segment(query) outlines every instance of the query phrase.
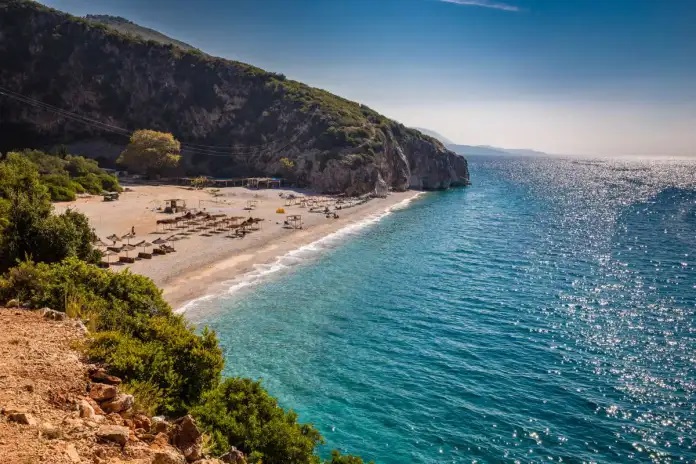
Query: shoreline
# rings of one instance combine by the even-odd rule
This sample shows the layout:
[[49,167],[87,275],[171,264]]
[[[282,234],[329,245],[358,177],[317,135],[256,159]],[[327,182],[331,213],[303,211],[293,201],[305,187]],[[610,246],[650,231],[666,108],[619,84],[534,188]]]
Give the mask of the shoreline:
[[[151,242],[159,238],[172,238],[171,245],[178,251],[149,259],[138,259],[132,264],[112,264],[112,269],[117,272],[126,269],[150,278],[162,291],[165,299],[177,313],[193,300],[227,291],[234,281],[248,279],[255,274],[268,274],[267,270],[258,269],[271,266],[286,255],[341,231],[385,215],[398,204],[411,201],[424,192],[419,191],[391,192],[387,198],[374,198],[365,203],[335,210],[339,219],[327,218],[325,214],[310,212],[308,208],[295,204],[289,205],[282,195],[316,196],[311,192],[284,189],[254,190],[238,187],[218,188],[214,195],[208,190],[195,190],[178,186],[146,185],[132,185],[117,201],[105,202],[99,197],[80,198],[72,202],[53,204],[57,214],[70,208],[86,215],[98,236],[106,243],[112,245],[105,237],[113,235],[122,236],[135,228],[136,234],[128,243]],[[165,199],[183,199],[188,207],[229,216],[251,216],[261,218],[260,229],[243,238],[231,238],[224,234],[201,232],[184,234],[182,229],[163,230],[157,227],[157,220],[174,217],[161,212]],[[286,229],[283,223],[287,215],[302,215],[303,229]],[[255,202],[253,210],[248,209],[249,202]],[[278,213],[277,208],[284,208],[285,213]],[[141,249],[130,252],[135,257]]]
[[374,199],[362,206],[362,210],[348,218],[325,224],[307,230],[297,231],[294,240],[285,241],[281,244],[270,243],[248,249],[246,254],[226,256],[212,262],[206,266],[183,273],[162,287],[164,297],[176,313],[185,313],[190,307],[200,301],[251,285],[282,268],[288,268],[279,263],[285,258],[298,251],[311,246],[351,228],[366,226],[380,220],[401,204],[407,204],[425,193],[420,191],[408,191],[390,194],[386,199]]

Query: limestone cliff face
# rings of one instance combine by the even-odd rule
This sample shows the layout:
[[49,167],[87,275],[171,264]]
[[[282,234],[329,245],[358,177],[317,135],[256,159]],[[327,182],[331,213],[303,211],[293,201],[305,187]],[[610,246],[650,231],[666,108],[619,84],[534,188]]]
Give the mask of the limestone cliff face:
[[[438,189],[468,184],[467,160],[446,149],[440,142],[384,117],[362,105],[242,63],[211,57],[198,52],[123,35],[102,25],[92,23],[22,0],[0,0],[0,88],[31,98],[34,103],[0,95],[0,150],[65,144],[74,150],[93,157],[114,158],[127,142],[127,132],[144,127],[171,132],[182,142],[186,172],[224,176],[263,175],[283,175],[321,191],[357,194],[387,187],[398,190],[409,188]],[[286,157],[294,161],[294,169],[285,171],[279,159]],[[54,108],[70,111],[67,116]],[[53,106],[50,110],[35,101]]]

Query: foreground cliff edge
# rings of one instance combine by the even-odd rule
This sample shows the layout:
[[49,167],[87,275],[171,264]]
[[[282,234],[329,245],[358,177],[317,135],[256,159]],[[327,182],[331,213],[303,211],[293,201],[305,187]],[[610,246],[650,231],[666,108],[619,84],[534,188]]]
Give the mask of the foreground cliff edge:
[[183,464],[187,462],[202,464],[221,464],[225,462],[247,462],[240,451],[224,457],[225,461],[206,457],[202,433],[190,415],[171,422],[137,411],[133,396],[121,391],[121,379],[110,375],[96,366],[83,363],[81,354],[73,348],[85,342],[86,328],[77,320],[66,319],[65,314],[49,310],[0,309],[0,322],[5,329],[0,335],[0,455],[3,463],[24,463],[75,464],[82,463]]
[[[0,91],[8,91],[0,97],[0,132],[9,135],[0,141],[0,151],[18,147],[67,144],[71,152],[113,159],[127,142],[127,134],[134,129],[147,128],[171,132],[182,142],[186,173],[226,176],[283,174],[297,183],[324,192],[365,193],[376,190],[439,189],[466,185],[470,179],[466,159],[445,148],[439,141],[387,118],[365,106],[242,63],[209,56],[198,51],[142,39],[23,0],[0,0]],[[280,159],[286,157],[295,162],[293,172],[284,172]]]

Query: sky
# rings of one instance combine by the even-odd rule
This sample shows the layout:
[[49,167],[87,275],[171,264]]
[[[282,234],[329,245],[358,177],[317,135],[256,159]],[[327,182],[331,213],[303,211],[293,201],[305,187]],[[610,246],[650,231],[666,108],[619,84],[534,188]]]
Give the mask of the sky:
[[87,14],[111,14],[123,17],[188,43],[210,54],[249,63],[360,102],[407,125],[431,129],[460,144],[537,149],[551,153],[597,155],[696,155],[696,0],[148,0],[44,0],[46,5],[80,16]]

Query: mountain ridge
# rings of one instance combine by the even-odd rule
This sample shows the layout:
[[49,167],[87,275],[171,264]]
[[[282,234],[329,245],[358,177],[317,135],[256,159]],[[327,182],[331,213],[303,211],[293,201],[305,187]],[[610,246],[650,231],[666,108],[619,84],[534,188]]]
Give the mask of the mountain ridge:
[[54,114],[6,96],[0,100],[0,131],[10,136],[0,141],[0,149],[63,144],[84,149],[86,155],[113,158],[125,145],[124,135],[107,129],[114,127],[129,131],[146,128],[174,133],[183,142],[186,173],[224,176],[275,175],[283,172],[282,157],[294,161],[294,168],[285,177],[319,191],[358,194],[379,190],[439,189],[468,184],[469,177],[467,161],[432,138],[379,114],[368,107],[247,64],[206,55],[201,52],[121,33],[107,26],[71,16],[26,0],[1,0],[0,5],[0,60],[7,65],[0,68],[0,86],[17,94],[97,122],[96,126]]
[[107,15],[96,15],[88,14],[83,18],[89,21],[107,26],[127,35],[131,34],[146,40],[152,40],[166,45],[169,44],[177,46],[186,50],[200,50],[186,43],[170,37],[153,29],[142,26],[127,19],[119,16]]

